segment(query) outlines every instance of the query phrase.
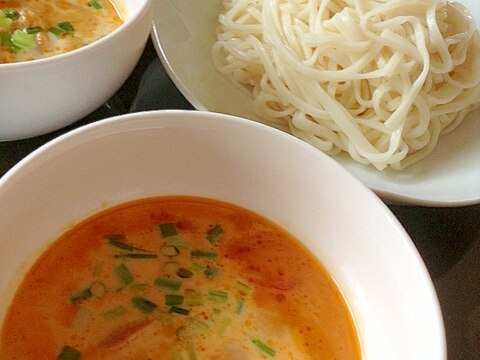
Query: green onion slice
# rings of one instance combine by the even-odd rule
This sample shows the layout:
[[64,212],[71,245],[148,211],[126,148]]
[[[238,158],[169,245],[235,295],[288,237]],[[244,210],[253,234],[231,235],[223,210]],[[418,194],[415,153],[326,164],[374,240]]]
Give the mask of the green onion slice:
[[215,225],[215,226],[207,231],[206,238],[211,244],[215,245],[218,241],[223,235],[224,232],[222,227],[219,225]]
[[34,27],[30,27],[25,29],[25,32],[29,34],[36,34],[42,31],[42,28],[38,26]]
[[183,308],[175,306],[171,306],[170,311],[170,312],[175,313],[182,315],[188,315],[190,312],[190,310]]
[[125,286],[128,285],[134,281],[134,276],[127,266],[125,264],[121,263],[115,267],[115,273],[123,286]]
[[165,238],[177,235],[178,233],[176,226],[174,223],[163,223],[159,225],[160,235],[161,233],[162,238]]
[[[9,30],[11,25],[13,21],[12,19],[8,18],[5,15],[4,17],[0,16],[0,29]],[[1,12],[0,14],[1,16]]]
[[7,9],[2,11],[5,15],[5,17],[15,20],[19,15],[18,11],[13,9]]
[[157,307],[157,305],[149,300],[146,299],[141,297],[132,297],[131,301],[134,307],[135,307],[143,313],[148,314],[154,311]]
[[57,360],[80,360],[81,358],[81,353],[73,347],[67,345],[62,348],[62,349],[60,353],[57,358]]
[[69,21],[65,21],[58,24],[58,27],[64,31],[66,33],[72,33],[74,31],[74,27],[73,26]]
[[153,259],[158,257],[158,255],[153,253],[126,253],[124,254],[117,254],[113,256],[116,258],[143,259]]
[[27,48],[32,48],[36,46],[35,38],[34,34],[29,34],[20,30],[16,29],[11,36],[11,40],[14,45],[22,49]]
[[10,32],[8,32],[0,31],[0,44],[4,47],[8,49],[14,53],[18,53],[17,52],[22,50],[22,49],[14,44],[11,39],[11,35]]
[[194,250],[190,253],[192,257],[201,258],[216,259],[217,257],[218,256],[216,252],[200,250]]
[[276,353],[276,351],[268,346],[260,340],[258,339],[251,339],[252,343],[261,351],[266,354],[273,357]]
[[73,294],[69,297],[70,302],[75,304],[86,300],[92,297],[93,296],[92,292],[90,288],[85,288]]
[[109,244],[120,249],[132,252],[135,251],[150,253],[152,253],[152,251],[136,247],[126,243],[122,241],[125,237],[122,235],[110,235],[105,237],[109,240]]
[[67,22],[62,22],[57,25],[57,27],[53,27],[49,29],[49,31],[58,37],[62,36],[63,35],[68,35],[73,33],[74,32],[74,28],[72,24],[70,22],[66,21]]
[[89,6],[97,10],[99,10],[103,8],[103,7],[99,2],[95,0],[92,0],[87,3],[88,5]]
[[176,291],[180,289],[182,282],[178,280],[169,279],[161,278],[156,278],[154,282],[156,286],[165,290]]
[[215,301],[218,302],[226,302],[228,299],[228,293],[224,291],[220,290],[211,290],[209,291],[208,292],[208,296],[209,300]]
[[172,294],[166,294],[165,297],[165,305],[169,306],[178,305],[182,305],[184,302],[184,296],[180,295]]
[[211,279],[216,277],[220,274],[220,270],[218,267],[210,265],[207,265],[205,271],[204,269],[204,274],[207,278]]
[[165,239],[165,243],[168,245],[174,246],[178,248],[179,249],[185,249],[188,247],[188,243],[186,239],[185,239],[180,236],[176,235],[171,235],[173,236],[170,236]]

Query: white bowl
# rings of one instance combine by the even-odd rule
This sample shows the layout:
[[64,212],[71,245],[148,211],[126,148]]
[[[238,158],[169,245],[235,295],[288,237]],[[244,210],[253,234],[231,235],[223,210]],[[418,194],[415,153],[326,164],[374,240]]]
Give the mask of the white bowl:
[[429,275],[415,247],[400,224],[384,204],[369,190],[332,159],[301,141],[276,129],[243,119],[213,113],[190,111],[159,111],[133,114],[96,122],[63,135],[40,148],[12,168],[0,181],[0,294],[4,294],[0,308],[0,325],[18,281],[46,245],[56,238],[69,226],[106,207],[134,199],[160,195],[194,195],[222,200],[253,210],[278,224],[304,243],[323,264],[338,284],[350,307],[357,326],[365,360],[446,360],[446,350],[443,323],[437,298]]
[[140,57],[150,32],[152,11],[150,0],[114,0],[124,17],[124,23],[114,31],[103,38],[83,47],[61,55],[25,62],[0,64],[0,141],[19,139],[40,135],[66,126],[87,115],[97,108],[116,92],[128,77]]
[[[213,63],[211,51],[216,38],[214,32],[218,23],[216,19],[222,9],[221,0],[202,2],[194,0],[157,0],[154,5],[153,24],[152,34],[160,59],[177,87],[196,109],[230,114],[263,122],[253,111],[253,100],[247,92],[228,78],[217,71]],[[400,173],[392,170],[380,172],[371,167],[358,164],[346,156],[337,156],[336,159],[361,181],[387,201],[398,203],[434,206],[456,206],[480,203],[480,125],[480,109],[470,115],[454,132],[441,137],[438,145],[429,157]],[[476,0],[459,0],[473,13],[480,26],[480,2]]]

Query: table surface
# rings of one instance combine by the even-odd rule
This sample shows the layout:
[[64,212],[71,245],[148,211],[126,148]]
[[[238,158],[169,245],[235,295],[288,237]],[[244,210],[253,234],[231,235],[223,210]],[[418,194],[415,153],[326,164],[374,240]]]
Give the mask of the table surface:
[[[480,359],[480,204],[471,206],[446,208],[436,207],[407,206],[391,204],[386,204],[406,229],[422,256],[434,282],[441,305],[445,323],[449,356],[451,360]],[[164,109],[194,109],[171,82],[157,55],[153,42],[149,40],[137,65],[130,76],[120,89],[102,106],[86,117],[63,129],[34,138],[0,143],[0,176],[33,150],[59,135],[77,127],[105,118],[130,112]]]

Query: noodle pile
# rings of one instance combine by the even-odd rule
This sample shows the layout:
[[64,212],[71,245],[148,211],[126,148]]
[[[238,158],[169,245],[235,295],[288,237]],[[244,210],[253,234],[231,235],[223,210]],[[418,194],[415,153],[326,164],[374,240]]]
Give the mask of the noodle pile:
[[456,128],[469,112],[480,105],[480,36],[473,19],[462,5],[438,0],[224,0],[222,13],[218,17],[217,41],[213,48],[213,59],[218,70],[229,75],[253,92],[255,113],[275,125],[286,125],[292,134],[331,155],[346,152],[355,160],[364,164],[373,164],[379,171],[388,167],[401,170],[427,156],[435,147],[440,135]]

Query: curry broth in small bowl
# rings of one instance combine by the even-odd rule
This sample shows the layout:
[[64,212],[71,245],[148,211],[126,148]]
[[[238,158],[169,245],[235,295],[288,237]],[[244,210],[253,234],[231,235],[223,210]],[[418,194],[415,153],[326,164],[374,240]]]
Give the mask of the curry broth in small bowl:
[[[62,359],[129,358],[150,359],[316,359],[322,351],[326,358],[349,359],[446,359],[442,318],[431,280],[413,244],[386,206],[372,193],[332,160],[290,135],[252,121],[213,113],[178,111],[161,111],[134,114],[106,120],[72,131],[37,150],[0,179],[0,291],[2,295],[0,356],[4,359],[14,358],[12,352],[24,359],[38,352]],[[39,345],[35,340],[41,332],[43,341]]]
[[123,83],[132,71],[142,52],[150,31],[151,11],[150,0],[93,0],[89,1],[69,0],[40,1],[26,0],[7,0],[0,3],[0,98],[0,105],[3,109],[0,124],[0,141],[25,138],[40,135],[61,128],[87,115],[107,100]]

